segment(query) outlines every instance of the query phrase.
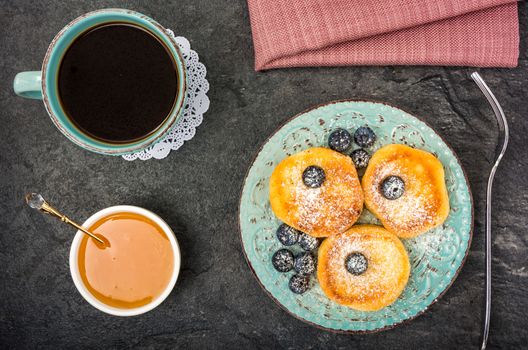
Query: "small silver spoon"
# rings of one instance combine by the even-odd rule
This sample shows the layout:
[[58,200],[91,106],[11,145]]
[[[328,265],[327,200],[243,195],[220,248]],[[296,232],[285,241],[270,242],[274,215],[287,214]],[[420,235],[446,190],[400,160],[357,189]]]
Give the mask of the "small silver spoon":
[[492,258],[491,249],[491,215],[492,193],[492,187],[495,174],[501,160],[507,148],[509,137],[509,129],[507,121],[503,111],[499,103],[496,98],[482,78],[476,71],[470,75],[487,99],[493,110],[499,127],[499,140],[495,152],[495,162],[490,172],[487,185],[486,202],[486,248],[485,252],[486,264],[486,298],[483,334],[481,350],[486,349],[490,325],[491,299],[491,262]]
[[103,241],[103,240],[70,219],[49,204],[40,194],[34,193],[28,193],[25,197],[26,202],[31,208],[36,209],[46,214],[54,216],[58,218],[62,221],[72,226],[86,234],[98,242],[104,247],[108,245]]

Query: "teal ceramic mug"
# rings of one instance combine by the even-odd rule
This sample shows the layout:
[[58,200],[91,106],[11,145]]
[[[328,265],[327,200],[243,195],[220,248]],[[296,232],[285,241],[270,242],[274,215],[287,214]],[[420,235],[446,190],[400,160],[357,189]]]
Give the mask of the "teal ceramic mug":
[[[162,138],[177,123],[181,116],[185,105],[186,93],[186,75],[184,62],[177,44],[161,25],[152,19],[144,15],[133,11],[121,9],[104,9],[91,12],[81,16],[69,23],[55,36],[48,49],[44,59],[41,71],[34,71],[22,72],[16,75],[13,85],[15,93],[25,98],[42,99],[46,109],[56,127],[67,137],[76,144],[87,150],[108,155],[122,155],[138,151],[146,148]],[[116,22],[127,23],[138,26],[148,31],[159,39],[169,50],[175,64],[178,76],[178,94],[170,114],[156,130],[143,138],[129,143],[111,143],[95,139],[78,129],[75,125],[67,116],[60,103],[58,91],[58,74],[62,58],[72,42],[78,37],[92,28],[108,23]]]

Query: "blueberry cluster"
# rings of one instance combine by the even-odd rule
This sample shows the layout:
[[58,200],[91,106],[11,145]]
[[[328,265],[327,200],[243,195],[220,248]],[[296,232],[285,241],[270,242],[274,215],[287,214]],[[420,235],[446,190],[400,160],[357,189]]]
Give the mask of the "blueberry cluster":
[[297,244],[305,251],[308,252],[312,251],[318,247],[319,243],[318,239],[312,236],[302,232],[284,223],[277,228],[276,234],[277,238],[281,244],[287,246],[291,246]]
[[278,228],[276,232],[277,238],[282,245],[287,246],[292,246],[297,244],[305,251],[295,256],[291,250],[284,248],[277,250],[273,255],[271,260],[275,269],[280,272],[288,272],[294,269],[295,273],[290,279],[289,284],[290,290],[297,294],[302,294],[308,290],[310,286],[310,276],[316,271],[316,258],[312,251],[316,249],[319,245],[318,239],[307,234],[299,231],[292,227],[283,223]]
[[350,155],[355,165],[358,170],[366,168],[370,160],[370,154],[364,149],[373,146],[376,140],[376,135],[370,127],[366,126],[361,126],[355,131],[353,136],[346,130],[341,128],[337,129],[330,134],[328,140],[328,144],[330,148],[336,151],[344,153],[350,149],[352,145],[352,139],[360,148],[352,151]]
[[[350,156],[357,170],[361,171],[367,168],[371,157],[369,153],[366,149],[374,145],[377,137],[373,130],[367,126],[362,126],[355,130],[353,137],[347,130],[340,128],[336,129],[329,135],[328,142],[328,146],[333,150],[344,153],[348,151],[352,144],[352,139],[360,148],[351,151]],[[405,191],[405,184],[402,178],[395,176],[388,176],[383,181],[380,186],[379,190],[386,199],[393,200],[400,198]],[[324,171],[320,168],[316,169],[310,169],[314,167],[313,165],[305,170],[310,176],[305,179],[305,175],[303,172],[303,180],[307,186],[313,188],[321,186],[325,179]]]

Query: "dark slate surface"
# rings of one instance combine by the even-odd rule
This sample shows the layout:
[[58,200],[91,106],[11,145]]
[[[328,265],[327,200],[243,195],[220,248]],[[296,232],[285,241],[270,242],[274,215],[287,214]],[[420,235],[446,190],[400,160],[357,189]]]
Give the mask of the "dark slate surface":
[[[497,136],[492,112],[468,75],[473,69],[429,67],[362,67],[293,69],[256,73],[253,69],[253,50],[245,1],[52,1],[0,1],[0,143],[0,267],[0,345],[5,348],[111,347],[116,348],[292,348],[433,349],[476,348],[480,338],[483,298],[483,227],[486,181]],[[458,153],[467,172],[475,199],[475,233],[468,259],[456,282],[443,298],[419,318],[395,329],[372,335],[339,335],[314,328],[285,313],[261,290],[243,258],[237,224],[237,209],[243,178],[259,146],[284,120],[314,105],[345,98],[362,98],[386,101],[422,117],[442,135]],[[39,69],[50,39],[70,20],[87,11],[106,7],[124,7],[142,12],[189,39],[208,69],[211,106],[194,139],[163,161],[133,162],[91,154],[70,143],[54,128],[41,103],[16,97],[9,86],[17,71]],[[74,230],[23,206],[23,193],[34,189],[80,221],[103,207],[119,204],[134,204],[156,211],[175,229],[183,251],[183,266],[178,284],[168,300],[153,312],[133,318],[115,318],[99,312],[84,301],[74,287],[69,274],[68,255]],[[528,84],[527,5],[521,2],[521,57],[517,69],[487,69],[480,71],[502,103],[512,129],[510,148],[497,175],[494,203],[493,309],[490,342],[492,348],[517,349],[527,345],[528,274],[527,259],[528,248],[527,181]]]

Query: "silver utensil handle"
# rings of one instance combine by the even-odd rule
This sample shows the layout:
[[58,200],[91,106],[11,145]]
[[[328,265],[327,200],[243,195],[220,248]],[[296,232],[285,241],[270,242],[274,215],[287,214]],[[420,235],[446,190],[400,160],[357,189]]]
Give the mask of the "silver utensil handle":
[[[486,300],[485,307],[484,324],[481,350],[486,349],[490,325],[491,301],[491,263],[492,259],[491,244],[491,221],[492,199],[492,187],[496,171],[501,160],[506,150],[509,138],[509,131],[508,124],[503,111],[498,101],[480,75],[476,71],[470,75],[482,92],[490,104],[493,110],[499,126],[499,137],[503,138],[502,147],[496,149],[495,162],[490,172],[487,185],[486,202],[486,224],[485,251],[486,281],[485,283],[486,287],[485,291]],[[498,145],[500,145],[500,138]]]

